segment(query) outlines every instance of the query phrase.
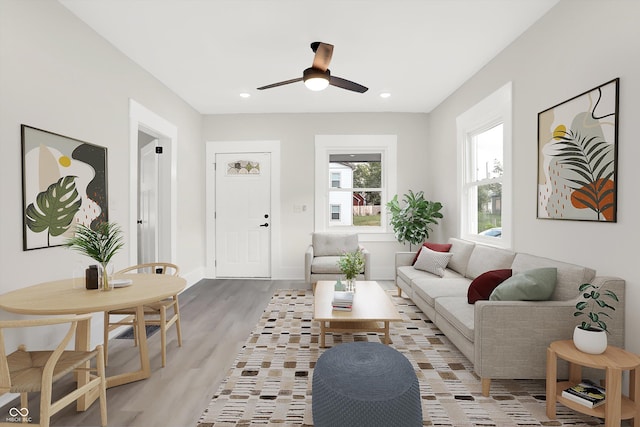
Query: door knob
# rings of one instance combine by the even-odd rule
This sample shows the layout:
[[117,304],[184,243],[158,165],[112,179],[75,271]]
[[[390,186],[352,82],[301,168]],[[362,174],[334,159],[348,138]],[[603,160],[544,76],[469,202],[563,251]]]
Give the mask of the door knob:
[[265,224],[261,224],[260,227],[267,227],[270,225],[267,223],[263,223]]

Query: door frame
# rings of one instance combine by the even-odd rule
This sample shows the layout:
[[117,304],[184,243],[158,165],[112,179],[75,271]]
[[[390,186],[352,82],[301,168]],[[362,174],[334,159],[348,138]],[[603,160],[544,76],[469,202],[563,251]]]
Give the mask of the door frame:
[[170,258],[166,261],[176,263],[177,209],[177,127],[171,123],[132,99],[129,99],[129,105],[130,133],[129,137],[130,159],[130,168],[129,243],[129,262],[131,266],[137,264],[138,249],[137,232],[138,206],[138,169],[139,159],[138,130],[157,138],[164,149],[159,166],[159,177],[161,181],[167,188],[169,194],[164,197],[159,207],[159,217],[162,218],[159,229],[158,254],[164,259]]
[[215,217],[216,206],[215,201],[215,164],[216,154],[223,153],[271,153],[271,193],[270,208],[271,212],[270,265],[271,279],[278,277],[276,266],[281,265],[280,193],[281,167],[280,141],[272,140],[257,140],[255,141],[206,141],[206,252],[205,275],[209,278],[216,278],[215,261],[216,256],[215,249],[216,236],[215,231],[216,226]]

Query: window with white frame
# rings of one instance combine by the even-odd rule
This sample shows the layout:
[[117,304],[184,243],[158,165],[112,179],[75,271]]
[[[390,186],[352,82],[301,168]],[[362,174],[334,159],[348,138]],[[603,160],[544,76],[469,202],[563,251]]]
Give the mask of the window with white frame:
[[331,220],[334,221],[340,221],[341,217],[340,218],[341,206],[339,205],[331,205]]
[[460,214],[460,233],[463,238],[509,248],[512,244],[511,205],[511,83],[510,82],[457,118],[459,163],[458,163]]
[[334,188],[340,188],[341,184],[341,174],[338,172],[331,172],[331,187]]
[[345,229],[366,232],[385,232],[387,228],[386,203],[396,192],[396,137],[392,135],[317,135],[316,140],[316,230]]

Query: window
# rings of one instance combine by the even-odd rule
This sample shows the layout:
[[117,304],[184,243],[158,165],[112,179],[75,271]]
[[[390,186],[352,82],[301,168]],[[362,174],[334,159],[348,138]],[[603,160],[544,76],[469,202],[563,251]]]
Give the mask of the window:
[[373,227],[381,227],[381,211],[385,207],[381,205],[381,195],[382,169],[381,152],[367,153],[329,154],[329,161],[328,166],[331,176],[337,175],[342,178],[342,185],[334,186],[332,177],[332,186],[329,190],[329,202],[332,207],[336,205],[342,206],[344,211],[351,211],[350,221],[343,221],[342,225]]
[[461,208],[460,213],[461,236],[466,239],[484,242],[503,247],[511,247],[511,183],[510,179],[511,127],[511,84],[509,83],[457,118],[459,146],[459,178],[461,182],[459,198]]
[[316,143],[316,230],[349,229],[365,232],[386,232],[387,225],[385,204],[395,193],[396,171],[395,160],[396,136],[378,135],[367,136],[317,135]]
[[331,205],[331,220],[335,220],[339,221],[340,220],[340,216],[341,206],[339,205]]
[[331,175],[331,187],[334,188],[340,188],[341,184],[341,174],[338,172],[332,172]]

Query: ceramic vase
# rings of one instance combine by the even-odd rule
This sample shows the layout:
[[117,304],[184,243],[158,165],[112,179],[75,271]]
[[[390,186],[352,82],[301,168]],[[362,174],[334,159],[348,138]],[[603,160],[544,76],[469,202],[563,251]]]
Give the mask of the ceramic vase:
[[576,326],[574,330],[573,341],[577,349],[583,352],[591,354],[601,354],[607,349],[607,333],[603,330],[592,328],[588,330]]

